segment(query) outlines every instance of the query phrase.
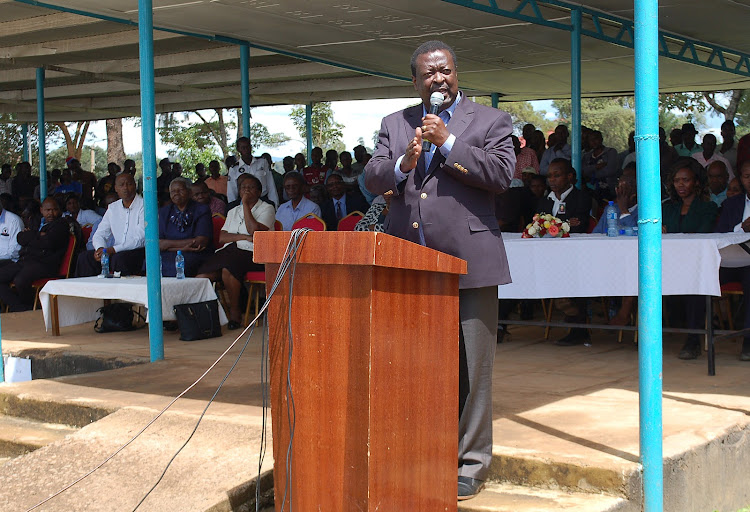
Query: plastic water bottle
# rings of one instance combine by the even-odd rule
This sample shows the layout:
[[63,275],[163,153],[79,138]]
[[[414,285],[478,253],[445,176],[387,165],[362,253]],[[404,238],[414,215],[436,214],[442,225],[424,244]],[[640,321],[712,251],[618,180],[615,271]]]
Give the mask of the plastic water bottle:
[[109,277],[110,272],[109,267],[109,256],[107,250],[107,248],[104,248],[101,259],[102,270],[101,273],[102,277]]
[[618,213],[613,201],[609,201],[609,203],[605,210],[606,219],[607,227],[607,237],[614,237],[618,236]]
[[184,257],[179,249],[175,258],[176,278],[179,279],[185,279],[185,264]]

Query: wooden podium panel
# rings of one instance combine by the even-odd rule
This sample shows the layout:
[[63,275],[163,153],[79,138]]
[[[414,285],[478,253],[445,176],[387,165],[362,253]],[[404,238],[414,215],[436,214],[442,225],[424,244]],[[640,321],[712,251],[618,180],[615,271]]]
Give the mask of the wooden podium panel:
[[[300,511],[455,511],[457,490],[458,394],[458,274],[466,269],[463,261],[381,233],[357,232],[314,232],[307,235],[295,273],[291,313],[289,309],[289,273],[274,296],[269,307],[270,363],[276,511],[285,503]],[[274,281],[290,232],[266,232],[255,234],[255,261],[266,263],[266,281],[269,288]],[[291,471],[287,467],[287,454],[292,432]],[[290,317],[294,342],[290,345],[288,333]],[[290,424],[292,403],[294,407],[294,425]]]

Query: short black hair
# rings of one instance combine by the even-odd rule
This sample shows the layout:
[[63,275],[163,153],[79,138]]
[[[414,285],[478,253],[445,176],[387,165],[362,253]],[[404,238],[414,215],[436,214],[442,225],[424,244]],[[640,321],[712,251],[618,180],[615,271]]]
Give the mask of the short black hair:
[[441,50],[449,52],[453,61],[454,68],[457,68],[457,59],[454,51],[450,46],[443,42],[438,40],[432,40],[421,44],[414,52],[412,55],[410,63],[412,76],[416,78],[416,64],[417,58],[421,55],[430,53]]
[[284,174],[283,179],[284,185],[288,180],[293,179],[299,183],[303,187],[307,185],[307,183],[302,174],[296,171],[292,171]]
[[576,172],[572,165],[571,161],[568,159],[559,157],[552,160],[549,165],[556,164],[558,163],[563,165],[566,174],[576,174]]
[[250,139],[248,137],[242,136],[237,139],[235,145],[236,147],[241,141],[245,141],[252,146]]

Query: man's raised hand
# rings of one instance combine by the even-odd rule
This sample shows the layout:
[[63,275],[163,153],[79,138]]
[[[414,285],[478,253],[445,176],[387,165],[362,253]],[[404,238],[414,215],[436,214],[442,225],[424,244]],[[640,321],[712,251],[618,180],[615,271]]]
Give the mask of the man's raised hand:
[[416,168],[417,163],[422,151],[422,132],[420,127],[417,127],[415,131],[415,137],[410,142],[406,149],[405,155],[401,161],[400,168],[401,172],[405,173],[405,174]]

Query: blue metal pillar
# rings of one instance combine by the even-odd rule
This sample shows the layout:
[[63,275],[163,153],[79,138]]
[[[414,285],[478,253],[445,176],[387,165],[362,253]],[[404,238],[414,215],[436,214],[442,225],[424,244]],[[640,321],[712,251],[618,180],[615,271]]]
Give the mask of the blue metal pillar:
[[571,38],[571,109],[572,115],[571,138],[571,162],[577,174],[577,184],[578,188],[586,188],[583,179],[581,165],[581,63],[581,11],[577,9],[571,10],[571,21],[572,25]]
[[639,296],[638,319],[639,345],[640,445],[640,456],[643,470],[644,512],[661,512],[663,508],[662,387],[662,232],[658,124],[658,0],[635,0],[635,77],[637,178],[639,221]]
[[29,139],[28,134],[29,132],[28,127],[28,123],[24,123],[21,127],[22,131],[22,160],[28,163],[29,159]]
[[498,108],[499,100],[499,94],[497,93],[491,93],[491,102],[492,108],[496,109]]
[[243,43],[240,47],[241,84],[242,112],[242,119],[243,135],[249,138],[250,136],[250,104],[249,81],[249,63],[250,55],[249,46],[247,43]]
[[39,162],[40,186],[40,200],[43,202],[47,195],[46,153],[45,113],[44,98],[44,90],[45,70],[42,68],[36,68],[36,75],[37,110],[38,130]]
[[312,103],[306,103],[306,129],[307,155],[308,165],[311,161],[311,152],[313,148],[312,127],[312,111],[313,107]]
[[145,208],[146,262],[149,324],[150,358],[152,362],[164,359],[161,277],[158,224],[158,209],[156,177],[155,125],[156,121],[155,110],[153,35],[153,23],[152,0],[138,0],[139,18],[139,45],[141,113],[144,196]]

